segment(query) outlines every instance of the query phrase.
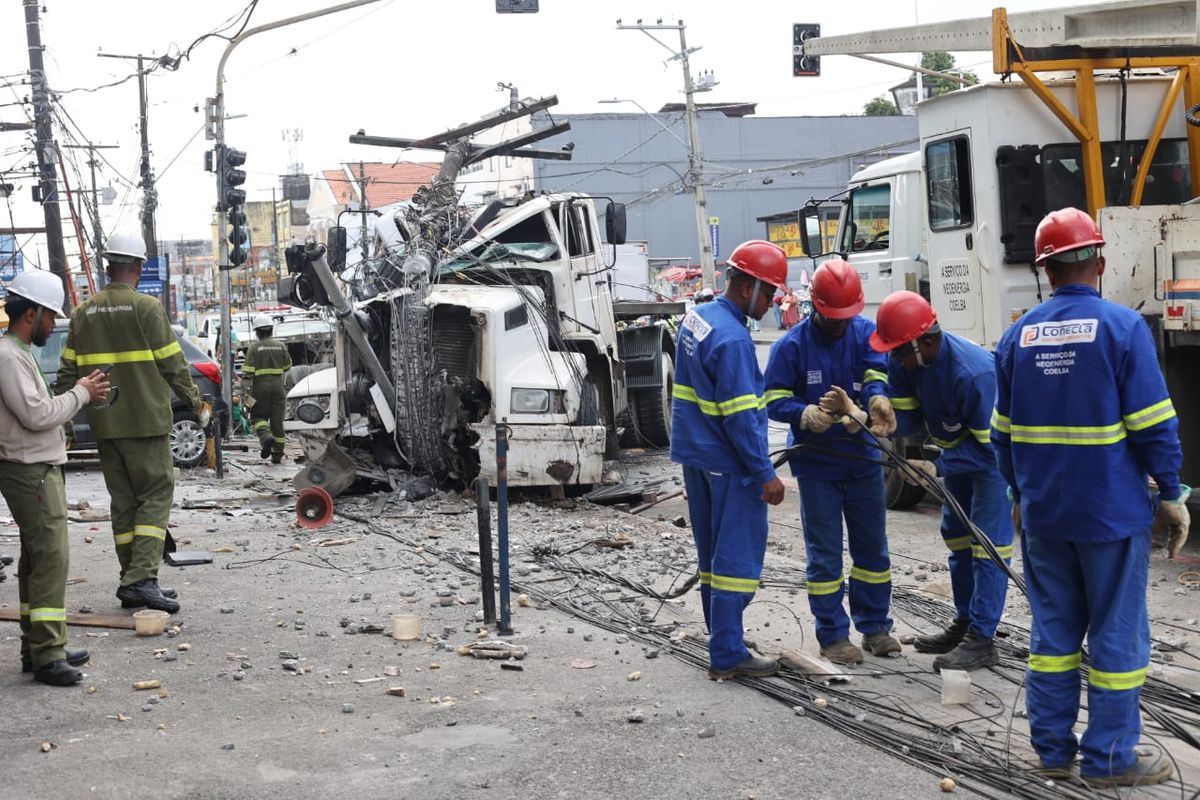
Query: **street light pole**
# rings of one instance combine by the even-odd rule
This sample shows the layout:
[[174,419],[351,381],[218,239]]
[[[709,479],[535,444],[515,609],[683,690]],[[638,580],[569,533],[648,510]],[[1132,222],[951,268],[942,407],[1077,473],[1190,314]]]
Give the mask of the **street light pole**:
[[[211,104],[213,133],[218,154],[222,151],[225,143],[225,99],[223,87],[223,74],[226,63],[233,50],[244,41],[254,35],[312,19],[378,2],[380,0],[352,0],[334,6],[279,20],[246,30],[229,42],[220,59],[216,75],[215,97]],[[222,351],[222,396],[227,409],[232,409],[233,358],[231,328],[231,299],[232,285],[230,273],[231,267],[228,263],[227,222],[224,213],[218,213],[218,269],[220,273],[221,303],[221,320],[220,343]],[[217,187],[220,192],[220,172],[218,168]]]

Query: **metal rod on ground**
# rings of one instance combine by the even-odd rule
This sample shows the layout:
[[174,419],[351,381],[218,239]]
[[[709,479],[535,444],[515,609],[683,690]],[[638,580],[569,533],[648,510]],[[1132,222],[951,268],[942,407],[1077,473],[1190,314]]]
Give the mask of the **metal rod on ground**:
[[498,542],[500,615],[498,630],[502,633],[512,632],[509,590],[509,551],[508,528],[507,479],[507,456],[509,427],[505,424],[501,423],[496,426],[497,480],[497,505],[498,515],[497,520]]
[[486,477],[479,477],[475,482],[475,490],[477,507],[481,587],[484,619],[484,623],[490,625],[496,621],[496,605],[494,564],[490,512],[489,485]]

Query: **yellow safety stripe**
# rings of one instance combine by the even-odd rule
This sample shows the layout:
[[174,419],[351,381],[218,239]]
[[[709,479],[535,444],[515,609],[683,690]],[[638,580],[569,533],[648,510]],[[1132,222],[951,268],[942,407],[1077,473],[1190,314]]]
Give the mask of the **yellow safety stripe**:
[[25,616],[29,615],[29,610],[30,608],[28,603],[21,602],[20,605],[20,615]]
[[1124,422],[1128,431],[1139,431],[1153,426],[1176,416],[1172,402],[1169,398],[1158,403],[1124,416]]
[[181,346],[177,340],[163,347],[152,350],[148,349],[98,353],[80,354],[75,358],[79,366],[88,366],[92,365],[145,362],[160,360],[182,352]]
[[949,550],[954,551],[965,550],[971,548],[971,535],[947,539],[944,539],[944,543]]
[[66,618],[66,612],[65,608],[52,608],[44,607],[42,608],[33,608],[29,610],[30,622],[65,622]]
[[274,375],[282,375],[285,370],[281,368],[258,368],[252,372],[255,376]]
[[286,437],[284,437],[272,436],[273,440],[277,443],[283,444],[286,443]]
[[119,546],[122,545],[131,544],[133,540],[133,532],[123,532],[114,534],[114,543]]
[[990,444],[990,429],[981,430],[975,429],[970,429],[971,434],[975,437],[978,442],[982,444]]
[[921,404],[919,398],[915,396],[905,396],[901,397],[890,397],[893,408],[897,410],[912,411],[920,408]]
[[1125,422],[1118,422],[1111,425],[1101,426],[1031,426],[1011,424],[1011,437],[1014,442],[1033,444],[1094,445],[1107,445],[1116,443],[1126,438]]
[[992,428],[1002,433],[1011,433],[1011,419],[1006,416],[1002,415],[994,408],[991,420],[991,424]]
[[269,420],[255,420],[252,427],[255,431],[269,427]]
[[765,391],[764,400],[767,405],[777,400],[790,397],[794,397],[794,392],[789,389],[774,389]]
[[765,406],[764,398],[756,395],[743,395],[724,401],[716,402],[699,398],[692,387],[682,385],[677,383],[673,388],[672,396],[676,399],[697,404],[703,414],[714,416],[730,416],[745,410],[756,410]]
[[1138,688],[1145,683],[1147,668],[1142,668],[1126,672],[1102,672],[1090,666],[1089,671],[1089,684],[1094,687],[1112,690],[1128,690]]
[[807,593],[810,595],[826,595],[836,593],[842,588],[844,577],[840,575],[836,580],[821,582],[807,582]]
[[758,579],[748,579],[712,574],[711,579],[711,588],[726,591],[744,593],[756,593],[759,583]]
[[865,370],[863,384],[875,381],[887,382],[887,373],[876,370],[869,369]]
[[241,370],[241,372],[244,376],[249,375],[255,374],[255,368],[252,366],[244,365]]
[[1058,656],[1042,655],[1030,653],[1028,661],[1028,666],[1031,671],[1047,673],[1058,673],[1071,671],[1079,668],[1081,664],[1081,652],[1076,652],[1068,655]]
[[945,440],[931,435],[930,438],[935,444],[944,449],[950,449],[955,447],[965,438],[966,434],[965,432],[951,440]]
[[712,572],[699,571],[699,580],[702,585],[710,585],[712,581]]
[[[991,557],[985,549],[980,545],[971,545],[972,557],[980,559],[990,559]],[[1006,560],[1010,560],[1013,556],[1014,552],[1014,546],[1009,545],[1007,546],[996,546],[996,550],[1001,557]]]
[[76,351],[72,348],[65,348],[62,352],[61,358],[66,361],[74,362],[76,359]]
[[161,360],[167,358],[172,355],[181,354],[183,350],[177,339],[164,346],[156,349],[152,351],[155,360]]
[[890,568],[882,571],[870,571],[853,565],[850,574],[850,579],[871,584],[881,584],[890,582],[892,577]]
[[741,411],[762,408],[765,404],[762,396],[754,395],[743,395],[724,401],[718,402],[717,405],[722,416],[730,416]]
[[136,525],[132,536],[138,536],[147,537],[165,540],[166,529],[161,527],[148,525]]

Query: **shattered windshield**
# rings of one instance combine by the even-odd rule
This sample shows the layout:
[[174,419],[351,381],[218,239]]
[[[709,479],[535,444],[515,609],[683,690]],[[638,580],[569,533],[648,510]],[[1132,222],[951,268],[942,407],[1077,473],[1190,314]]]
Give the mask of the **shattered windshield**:
[[545,262],[558,258],[558,246],[551,242],[490,242],[468,253],[443,264],[439,267],[439,273],[446,274],[458,272],[481,264],[505,261],[522,261]]

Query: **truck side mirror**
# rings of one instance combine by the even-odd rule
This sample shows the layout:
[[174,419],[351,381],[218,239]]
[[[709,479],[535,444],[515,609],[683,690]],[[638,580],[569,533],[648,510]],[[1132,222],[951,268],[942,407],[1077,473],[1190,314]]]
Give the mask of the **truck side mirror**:
[[345,269],[348,246],[347,231],[345,227],[338,226],[330,229],[327,236],[328,264],[331,269],[336,275]]
[[801,210],[799,224],[799,234],[803,251],[809,257],[820,255],[823,251],[823,245],[820,233],[819,206],[809,205]]
[[610,202],[607,206],[605,214],[605,221],[606,239],[609,244],[618,245],[626,243],[627,227],[626,206],[622,203]]

